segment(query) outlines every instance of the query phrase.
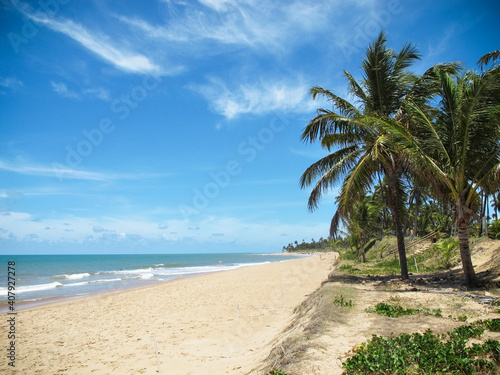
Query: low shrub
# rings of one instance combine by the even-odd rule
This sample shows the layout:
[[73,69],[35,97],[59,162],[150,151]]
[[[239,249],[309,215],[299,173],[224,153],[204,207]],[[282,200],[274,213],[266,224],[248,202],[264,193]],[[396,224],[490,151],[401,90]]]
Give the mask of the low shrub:
[[356,346],[356,354],[343,363],[344,374],[444,374],[473,374],[479,371],[483,374],[496,374],[500,363],[500,343],[496,340],[487,339],[484,343],[468,345],[468,339],[475,337],[481,337],[485,329],[492,330],[500,329],[500,319],[494,319],[474,323],[468,326],[461,326],[448,333],[448,340],[443,340],[447,335],[439,336],[428,330],[424,333],[402,334],[394,338],[380,337],[374,334],[372,339],[361,345]]

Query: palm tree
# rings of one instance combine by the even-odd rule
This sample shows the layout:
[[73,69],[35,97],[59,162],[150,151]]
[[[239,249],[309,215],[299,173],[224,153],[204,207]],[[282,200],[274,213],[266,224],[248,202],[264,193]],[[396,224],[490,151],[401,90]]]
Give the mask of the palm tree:
[[362,258],[364,264],[366,261],[366,255],[365,246],[369,243],[370,239],[374,237],[379,223],[380,213],[380,209],[374,200],[372,196],[367,196],[359,201],[354,202],[351,211],[350,209],[347,217],[343,218],[344,225],[346,226],[350,234],[354,236],[357,240],[357,253],[358,261]]
[[359,201],[372,184],[375,176],[382,173],[388,181],[388,203],[394,222],[401,268],[401,278],[408,279],[408,273],[403,230],[405,193],[402,178],[407,163],[401,156],[397,146],[377,124],[381,120],[397,124],[408,122],[401,110],[407,97],[413,97],[415,102],[427,92],[423,89],[424,85],[414,86],[418,78],[406,69],[419,58],[416,48],[411,44],[405,44],[398,54],[387,47],[385,34],[381,33],[377,39],[368,47],[362,65],[363,79],[359,84],[347,70],[343,72],[347,79],[349,91],[357,100],[357,106],[321,87],[313,87],[310,92],[313,99],[320,95],[331,101],[338,112],[319,108],[318,115],[306,126],[301,139],[310,143],[320,140],[322,145],[331,153],[308,168],[301,177],[300,182],[302,188],[311,185],[314,180],[318,179],[310,194],[308,206],[311,211],[317,207],[322,194],[337,183],[343,181],[338,203],[338,209],[333,221],[331,231],[335,231],[335,226],[340,216],[346,216],[354,201]]
[[446,199],[453,205],[457,222],[462,266],[467,284],[471,286],[479,285],[472,263],[469,246],[469,224],[472,218],[479,220],[477,213],[481,207],[480,190],[496,191],[500,186],[499,172],[500,168],[500,67],[494,67],[481,74],[470,70],[459,76],[436,70],[436,79],[440,86],[440,101],[437,114],[433,117],[421,110],[420,106],[413,103],[408,106],[415,126],[410,133],[395,128],[391,129],[387,128],[415,163],[419,164],[420,176],[430,183],[436,196]]
[[495,193],[497,194],[493,194],[492,199],[492,203],[491,207],[493,208],[495,213],[494,214],[495,220],[499,219],[498,218],[498,212],[500,209],[500,192]]

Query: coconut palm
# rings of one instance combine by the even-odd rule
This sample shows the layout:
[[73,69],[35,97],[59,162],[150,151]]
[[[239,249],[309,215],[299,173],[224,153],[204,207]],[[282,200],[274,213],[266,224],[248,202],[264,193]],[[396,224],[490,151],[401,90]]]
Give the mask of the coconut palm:
[[478,65],[483,69],[489,64],[491,63],[491,67],[490,68],[491,70],[495,68],[495,66],[499,65],[500,63],[500,50],[496,50],[486,54],[481,57],[478,61]]
[[346,216],[341,219],[352,237],[356,238],[356,248],[358,261],[362,260],[364,264],[366,261],[366,246],[373,237],[376,237],[376,231],[379,226],[381,210],[373,196],[367,196],[353,203],[352,207]]
[[500,209],[500,192],[495,193],[497,194],[493,194],[492,198],[492,202],[491,207],[492,207],[494,211],[494,216],[496,221],[498,218],[498,213]]
[[408,156],[419,166],[418,170],[421,177],[431,184],[435,195],[447,200],[453,205],[458,229],[461,260],[467,284],[473,286],[479,284],[472,264],[469,246],[469,225],[472,218],[479,220],[478,212],[481,206],[480,193],[482,189],[489,191],[497,191],[500,186],[499,172],[500,168],[500,104],[499,77],[500,67],[494,67],[481,74],[470,70],[458,76],[441,71],[436,71],[436,79],[440,86],[440,101],[437,115],[433,117],[421,110],[419,105],[409,104],[407,108],[411,113],[414,127],[409,133],[396,128],[385,127],[387,131],[392,132],[395,139],[404,149]]
[[377,39],[368,47],[361,66],[363,78],[359,84],[350,73],[344,71],[350,93],[356,98],[357,102],[353,104],[327,90],[320,87],[313,87],[310,92],[313,98],[321,96],[329,100],[337,111],[318,109],[318,115],[306,126],[301,138],[308,143],[320,140],[322,145],[331,153],[308,168],[301,177],[300,182],[302,188],[311,185],[314,180],[318,179],[310,194],[308,205],[310,210],[314,210],[318,205],[322,194],[336,184],[342,182],[337,211],[332,223],[333,232],[340,216],[346,216],[354,201],[359,201],[372,184],[374,178],[380,174],[386,176],[388,187],[388,202],[394,223],[397,238],[402,278],[408,279],[403,229],[405,193],[402,178],[407,163],[401,156],[397,145],[388,138],[388,134],[376,124],[381,120],[396,124],[404,124],[408,121],[403,114],[402,107],[407,97],[413,97],[413,102],[426,102],[420,98],[427,94],[423,79],[420,86],[416,86],[417,77],[407,70],[419,57],[416,48],[411,44],[405,44],[398,53],[387,47],[385,34],[381,33]]

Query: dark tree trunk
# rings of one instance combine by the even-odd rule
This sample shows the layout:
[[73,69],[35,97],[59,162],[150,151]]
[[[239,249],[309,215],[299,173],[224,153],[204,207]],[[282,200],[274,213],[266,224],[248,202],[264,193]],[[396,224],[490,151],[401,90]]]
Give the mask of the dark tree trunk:
[[400,217],[401,217],[401,213],[396,210],[392,213],[395,221],[395,227],[397,240],[399,259],[400,260],[401,274],[402,279],[409,279],[409,277],[407,265],[407,261],[405,247],[403,230]]
[[415,191],[415,210],[414,214],[413,233],[413,237],[417,237],[418,235],[418,217],[420,213],[420,206],[421,202],[420,195],[420,191],[418,186],[416,186]]
[[486,205],[485,200],[485,195],[484,190],[481,194],[481,204],[480,219],[481,217],[480,223],[480,227],[479,236],[480,238],[483,234],[485,228],[484,227],[484,222],[483,218],[485,214],[485,209]]
[[458,233],[462,266],[467,285],[471,287],[479,286],[479,281],[475,273],[471,257],[469,245],[469,222],[470,218],[466,215],[464,216],[458,217]]
[[398,182],[397,177],[393,175],[388,175],[389,194],[390,194],[388,201],[393,218],[394,222],[394,226],[397,239],[398,252],[401,270],[401,275],[402,279],[409,279],[406,254],[405,248],[403,228],[403,217],[401,208],[399,202],[398,190],[397,186]]

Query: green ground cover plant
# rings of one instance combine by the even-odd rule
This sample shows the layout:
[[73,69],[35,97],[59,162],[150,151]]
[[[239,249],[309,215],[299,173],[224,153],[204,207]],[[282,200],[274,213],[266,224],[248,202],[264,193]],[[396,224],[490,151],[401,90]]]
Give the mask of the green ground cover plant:
[[461,326],[445,335],[438,336],[428,329],[425,333],[402,334],[394,338],[390,338],[373,335],[372,339],[361,345],[357,346],[356,354],[343,363],[344,373],[348,375],[361,374],[472,374],[479,372],[483,374],[496,374],[500,365],[500,343],[496,340],[488,339],[482,343],[469,343],[469,339],[481,337],[486,329],[496,332],[500,331],[500,319],[482,320],[466,326]]
[[352,307],[356,304],[351,300],[347,300],[341,293],[340,297],[338,297],[336,296],[333,303],[341,307]]
[[442,313],[440,309],[434,309],[424,308],[420,309],[412,308],[408,308],[406,309],[400,306],[396,305],[392,305],[385,303],[378,303],[378,304],[365,310],[367,312],[373,312],[390,317],[398,317],[408,315],[413,315],[420,314],[431,315],[441,317]]

